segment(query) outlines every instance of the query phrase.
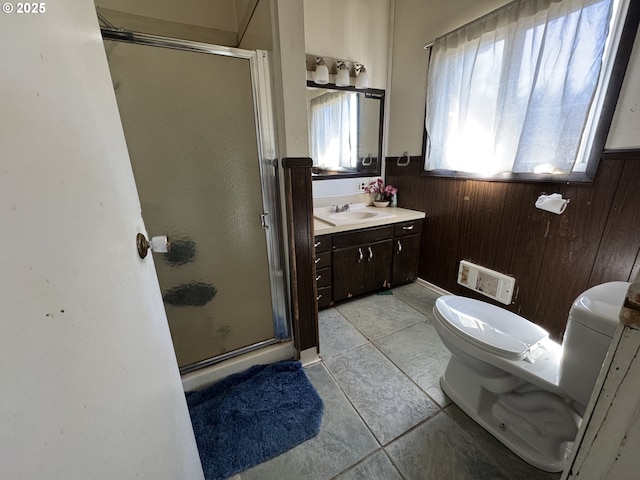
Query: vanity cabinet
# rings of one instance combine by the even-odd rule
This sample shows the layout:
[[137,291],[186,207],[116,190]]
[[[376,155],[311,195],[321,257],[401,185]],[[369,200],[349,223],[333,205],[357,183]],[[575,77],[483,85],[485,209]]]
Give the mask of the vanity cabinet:
[[333,239],[333,260],[334,284],[333,295],[335,302],[370,291],[390,286],[391,282],[391,277],[393,234],[393,226],[383,226],[349,232],[334,234]]
[[392,280],[392,284],[395,286],[412,282],[417,279],[418,273],[418,261],[420,253],[422,227],[423,221],[418,220],[395,224],[394,229],[394,244]]
[[332,288],[333,284],[332,279],[333,275],[332,266],[332,235],[323,235],[315,238],[314,246],[315,248],[315,279],[317,291],[317,301],[319,309],[325,308],[329,306],[333,303],[332,292]]
[[392,224],[318,236],[315,239],[316,284],[319,310],[325,308],[336,302],[369,292],[414,281],[417,277],[423,220],[419,219]]

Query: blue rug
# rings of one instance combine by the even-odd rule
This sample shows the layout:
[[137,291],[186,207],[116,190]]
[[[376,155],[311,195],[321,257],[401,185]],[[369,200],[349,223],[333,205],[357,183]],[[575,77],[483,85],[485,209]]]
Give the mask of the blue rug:
[[187,402],[206,480],[222,480],[278,455],[315,436],[319,431],[323,410],[323,402],[309,381],[300,363],[292,360],[268,365],[257,365],[243,372],[231,376],[203,390],[187,394]]

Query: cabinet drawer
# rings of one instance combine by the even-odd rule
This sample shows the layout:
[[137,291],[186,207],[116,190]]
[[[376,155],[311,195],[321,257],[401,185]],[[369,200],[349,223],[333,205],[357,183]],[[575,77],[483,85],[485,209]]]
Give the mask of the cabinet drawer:
[[321,236],[315,237],[314,245],[316,253],[330,251],[332,247],[332,236],[330,235]]
[[316,269],[317,270],[330,267],[331,265],[331,253],[330,251],[328,252],[324,252],[316,253],[315,261]]
[[318,288],[324,287],[331,286],[332,282],[332,268],[324,268],[316,271],[316,282]]
[[418,220],[399,223],[395,225],[394,230],[394,236],[396,237],[403,236],[407,235],[420,234],[422,228],[423,220]]
[[330,306],[332,301],[331,294],[331,286],[327,287],[317,288],[317,303],[319,309],[324,308]]
[[371,243],[392,238],[394,229],[392,225],[389,226],[377,227],[364,230],[334,234],[333,239],[333,248],[341,248]]

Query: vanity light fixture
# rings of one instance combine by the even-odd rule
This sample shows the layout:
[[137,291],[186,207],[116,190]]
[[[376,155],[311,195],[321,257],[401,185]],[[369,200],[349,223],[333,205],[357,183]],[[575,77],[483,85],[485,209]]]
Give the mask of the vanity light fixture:
[[335,85],[341,87],[350,86],[350,80],[349,69],[346,63],[342,61],[337,61],[337,74],[335,80]]
[[365,67],[363,64],[355,63],[354,68],[356,75],[356,80],[355,89],[365,89],[369,87],[368,75]]
[[319,84],[329,84],[329,70],[323,58],[321,57],[316,57],[316,68],[315,72],[314,83]]

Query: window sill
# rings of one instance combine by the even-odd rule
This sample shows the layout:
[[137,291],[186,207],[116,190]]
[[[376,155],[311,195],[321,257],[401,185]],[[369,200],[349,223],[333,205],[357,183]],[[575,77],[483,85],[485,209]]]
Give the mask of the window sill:
[[481,181],[508,182],[545,183],[593,183],[594,177],[589,175],[585,172],[573,173],[566,175],[539,174],[527,173],[506,173],[490,175],[473,174],[473,173],[445,170],[423,171],[419,174],[423,176],[450,178]]

